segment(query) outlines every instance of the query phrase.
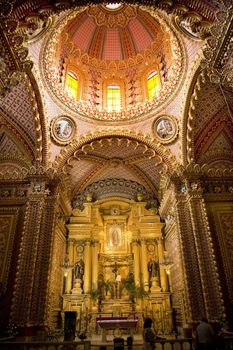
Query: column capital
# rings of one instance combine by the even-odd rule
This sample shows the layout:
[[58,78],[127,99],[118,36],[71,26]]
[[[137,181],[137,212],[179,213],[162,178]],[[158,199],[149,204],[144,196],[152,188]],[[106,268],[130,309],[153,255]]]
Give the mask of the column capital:
[[131,243],[133,244],[131,245],[140,245],[141,244],[141,240],[137,239],[133,239]]
[[99,240],[91,240],[90,243],[92,246],[97,246],[99,244]]

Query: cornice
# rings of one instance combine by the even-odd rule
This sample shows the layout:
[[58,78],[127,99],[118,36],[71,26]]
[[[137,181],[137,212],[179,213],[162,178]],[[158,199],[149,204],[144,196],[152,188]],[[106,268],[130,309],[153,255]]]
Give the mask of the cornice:
[[159,211],[162,217],[167,211],[168,213],[170,209],[175,194],[176,198],[185,199],[187,194],[188,194],[191,199],[192,196],[201,198],[205,193],[211,192],[216,194],[221,193],[226,193],[232,196],[233,190],[233,168],[230,164],[229,167],[215,168],[207,164],[200,165],[192,162],[187,167],[180,166],[179,169],[171,174],[165,186],[162,191],[162,197],[160,203],[160,207]]

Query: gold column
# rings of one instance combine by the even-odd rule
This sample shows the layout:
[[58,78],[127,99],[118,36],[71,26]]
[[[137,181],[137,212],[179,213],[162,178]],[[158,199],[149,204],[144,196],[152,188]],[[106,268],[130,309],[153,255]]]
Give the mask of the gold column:
[[95,241],[92,244],[92,290],[93,290],[97,289],[98,285],[98,257],[99,243]]
[[135,285],[138,286],[140,285],[140,263],[139,252],[139,248],[138,244],[139,244],[135,239],[132,243],[132,247],[134,259],[134,277]]
[[148,265],[147,256],[147,247],[146,240],[141,240],[141,267],[142,277],[142,281],[145,291],[148,291],[149,289],[149,277],[148,268],[147,263]]
[[[165,269],[159,265],[160,272],[161,286],[163,292],[164,290],[164,292],[168,291],[168,286],[167,273]],[[161,263],[164,259],[164,246],[162,238],[157,241],[158,247],[158,255],[159,263]]]
[[[66,278],[65,293],[70,293],[70,292],[72,288],[72,276],[73,270],[69,270],[67,273]],[[69,241],[69,246],[68,250],[69,254],[69,259],[70,263],[73,263],[74,261],[74,243],[73,241]]]
[[84,283],[83,287],[84,293],[89,293],[91,288],[91,250],[90,241],[86,241],[85,243],[84,256]]

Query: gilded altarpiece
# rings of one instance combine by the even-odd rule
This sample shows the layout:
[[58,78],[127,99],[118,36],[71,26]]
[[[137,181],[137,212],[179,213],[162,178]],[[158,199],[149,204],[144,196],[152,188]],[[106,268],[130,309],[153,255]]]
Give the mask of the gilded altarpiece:
[[67,228],[69,232],[69,250],[70,264],[73,265],[73,270],[67,272],[66,283],[63,295],[63,306],[62,311],[77,311],[77,330],[91,334],[96,331],[96,318],[100,315],[119,317],[133,315],[139,318],[137,331],[141,334],[143,323],[143,317],[148,316],[153,318],[155,326],[159,333],[168,333],[172,331],[170,296],[167,279],[167,274],[162,264],[164,260],[164,249],[161,230],[163,226],[156,209],[145,209],[146,203],[116,198],[112,198],[91,203],[84,203],[84,210],[74,209]]

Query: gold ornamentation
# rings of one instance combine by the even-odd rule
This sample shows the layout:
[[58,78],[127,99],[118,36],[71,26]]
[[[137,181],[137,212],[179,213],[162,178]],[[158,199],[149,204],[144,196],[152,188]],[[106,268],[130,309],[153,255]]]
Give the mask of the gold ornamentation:
[[202,61],[202,67],[206,67],[208,71],[211,82],[216,83],[220,83],[228,85],[232,87],[233,85],[231,77],[232,75],[232,66],[230,69],[226,64],[228,60],[232,55],[232,39],[233,31],[232,27],[233,13],[231,7],[225,7],[217,12],[216,17],[217,21],[213,25],[211,28],[211,37],[207,39],[207,44],[203,52],[204,58]]
[[2,44],[0,48],[1,63],[0,86],[0,97],[4,97],[11,89],[19,83],[22,78],[22,72],[30,72],[32,66],[32,62],[27,59],[28,53],[28,49],[23,46],[24,42],[24,37],[20,35],[17,31],[17,21],[7,18],[1,18],[0,33],[0,40]]

